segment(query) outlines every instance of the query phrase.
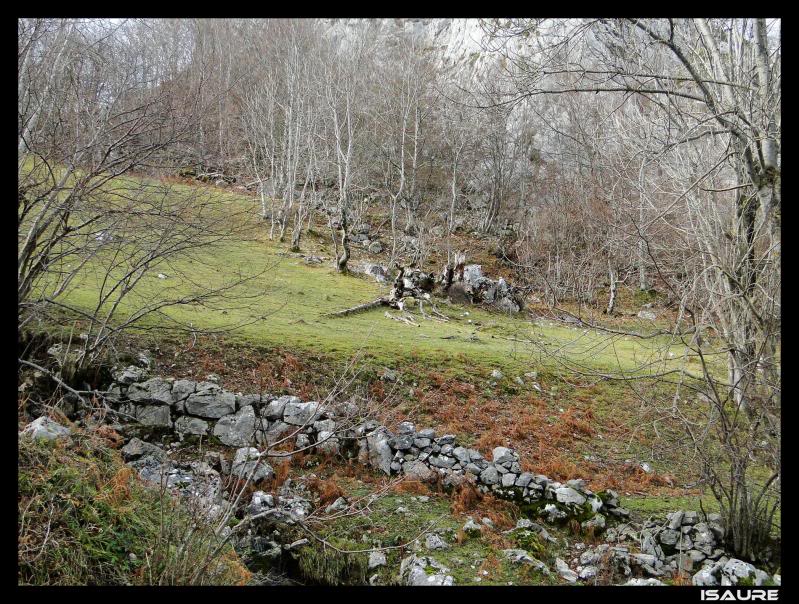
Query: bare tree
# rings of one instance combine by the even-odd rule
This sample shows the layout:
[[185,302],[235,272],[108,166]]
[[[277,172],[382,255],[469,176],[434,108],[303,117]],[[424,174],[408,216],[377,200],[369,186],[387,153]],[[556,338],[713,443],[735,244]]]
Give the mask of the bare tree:
[[[636,220],[640,268],[643,255],[673,295],[679,309],[673,330],[689,356],[701,359],[703,392],[711,407],[706,424],[697,426],[686,420],[685,426],[704,458],[706,474],[726,516],[735,552],[754,559],[762,554],[779,497],[771,487],[779,478],[779,430],[774,419],[779,410],[779,371],[774,353],[779,347],[779,188],[780,58],[778,34],[768,35],[770,25],[763,19],[630,20],[514,21],[487,25],[514,64],[509,92],[517,98],[582,93],[614,95],[620,105],[637,99],[652,109],[640,114],[653,136],[637,144],[640,168],[636,188],[649,209]],[[690,263],[677,271],[654,254],[659,244],[651,229],[659,224],[668,229],[691,249]],[[536,55],[517,52],[508,42],[525,32],[536,32]],[[727,379],[721,379],[709,359],[722,350],[728,357]],[[765,466],[772,472],[766,480],[757,479],[755,468]],[[695,377],[685,365],[683,387]],[[714,431],[722,452],[705,437]]]
[[[192,130],[201,107],[184,97],[195,98],[185,77],[184,49],[176,47],[173,55],[152,56],[142,51],[159,23],[41,20],[20,22],[19,41],[21,60],[19,115],[18,226],[18,273],[19,327],[60,312],[83,321],[85,330],[76,360],[78,367],[95,359],[116,334],[169,307],[190,304],[211,304],[248,276],[232,275],[225,285],[210,290],[185,273],[180,281],[189,288],[155,287],[152,281],[159,270],[178,282],[180,267],[175,261],[226,240],[243,224],[234,211],[229,221],[220,210],[220,199],[205,191],[182,189],[158,180],[143,178],[140,171],[173,168],[173,150]],[[78,302],[64,295],[79,288],[89,280],[97,280],[91,296],[84,294]]]

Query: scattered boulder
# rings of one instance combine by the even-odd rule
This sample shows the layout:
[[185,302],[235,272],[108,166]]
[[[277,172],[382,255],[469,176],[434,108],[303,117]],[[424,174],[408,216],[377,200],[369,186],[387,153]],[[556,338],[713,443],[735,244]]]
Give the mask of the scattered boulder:
[[560,558],[556,558],[555,563],[558,574],[565,580],[570,583],[576,583],[578,577],[577,573],[570,569],[568,565],[565,561]]
[[482,533],[482,526],[476,523],[470,516],[462,528],[463,531],[467,536],[474,537],[480,536]]
[[430,557],[417,557],[414,553],[412,555],[402,560],[400,567],[400,581],[403,585],[414,586],[449,586],[454,585],[454,579],[449,573],[449,569]]
[[344,497],[338,497],[334,502],[327,506],[324,510],[326,514],[342,511],[347,509],[349,505],[347,501]]
[[354,272],[361,273],[374,278],[379,283],[388,283],[390,276],[389,269],[382,265],[367,263],[360,265],[354,265],[353,268]]
[[663,586],[666,584],[654,578],[633,578],[623,584],[626,586]]
[[26,425],[24,429],[20,432],[20,436],[26,436],[38,440],[53,441],[62,438],[69,437],[71,430],[46,416],[42,416]]
[[393,383],[397,381],[399,377],[399,373],[395,370],[390,369],[388,368],[384,368],[380,379],[384,381]]
[[549,574],[549,570],[544,563],[532,556],[526,551],[522,549],[505,549],[501,551],[506,559],[515,564],[522,564],[529,565],[545,574]]
[[138,438],[132,438],[120,451],[125,461],[131,461],[139,459],[145,456],[151,456],[160,460],[165,460],[167,456],[166,452],[159,447],[150,443],[143,441]]
[[446,549],[450,546],[438,535],[433,533],[431,533],[426,536],[425,545],[427,549],[432,550]]
[[756,568],[751,564],[738,559],[732,558],[723,565],[720,570],[720,582],[722,586],[727,586],[738,585],[741,583],[753,584],[759,586],[769,579],[769,575],[763,571]]
[[387,559],[385,553],[377,550],[370,552],[368,563],[368,570],[371,570],[387,564]]

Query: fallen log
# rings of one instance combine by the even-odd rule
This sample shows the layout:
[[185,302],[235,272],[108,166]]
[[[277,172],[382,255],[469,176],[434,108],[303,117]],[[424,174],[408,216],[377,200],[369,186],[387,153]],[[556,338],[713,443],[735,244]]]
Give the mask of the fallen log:
[[387,298],[383,297],[375,300],[346,309],[332,313],[328,313],[322,316],[329,318],[335,318],[347,316],[382,306],[392,306]]
[[[417,269],[409,269],[397,265],[398,273],[394,280],[392,288],[388,296],[382,297],[370,302],[339,311],[322,315],[323,317],[332,318],[343,317],[362,312],[381,306],[387,306],[401,311],[405,310],[406,300],[419,300],[422,315],[426,318],[440,321],[448,319],[433,309],[441,318],[429,317],[421,307],[422,301],[430,298],[429,290],[432,289],[433,280],[431,276]],[[408,322],[404,319],[391,316],[387,314],[388,318]]]
[[406,313],[406,316],[393,315],[386,310],[385,315],[386,318],[401,322],[413,326],[420,327],[420,325],[414,320],[412,316]]

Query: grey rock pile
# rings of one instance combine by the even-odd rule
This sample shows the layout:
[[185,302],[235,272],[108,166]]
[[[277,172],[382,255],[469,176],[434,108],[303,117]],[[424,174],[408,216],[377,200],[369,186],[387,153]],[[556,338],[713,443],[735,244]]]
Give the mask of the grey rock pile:
[[[727,556],[723,548],[725,532],[719,514],[709,514],[704,519],[695,511],[677,511],[667,515],[664,523],[650,522],[639,531],[628,524],[620,524],[608,530],[604,537],[612,543],[628,542],[629,546],[603,544],[586,550],[579,558],[581,564],[613,565],[613,572],[627,576],[638,574],[654,578],[672,576],[679,571],[692,573],[692,584],[700,586],[737,585],[743,583],[750,585],[762,585],[767,582],[778,583],[780,577],[774,577],[746,562]],[[631,551],[631,546],[638,546],[639,551]]]
[[379,283],[388,283],[390,276],[390,272],[388,268],[382,265],[369,263],[364,263],[362,264],[353,264],[351,270],[354,272],[364,274],[372,278]]
[[178,462],[170,459],[168,453],[159,447],[134,437],[121,450],[123,457],[144,482],[164,487],[174,495],[182,498],[188,503],[189,507],[211,519],[217,518],[225,511],[227,503],[223,500],[223,484],[221,474],[204,461]]
[[677,511],[668,515],[666,524],[645,527],[641,532],[641,548],[643,553],[654,557],[656,561],[655,568],[662,564],[673,573],[679,568],[688,572],[706,560],[719,560],[724,554],[723,546],[724,532],[720,516],[710,513],[706,520],[701,520],[698,513],[691,511]]
[[[552,522],[563,522],[576,519],[596,534],[604,530],[608,516],[623,518],[629,513],[619,506],[618,495],[612,491],[592,493],[582,480],[571,480],[563,484],[542,475],[522,471],[519,454],[512,448],[498,447],[493,450],[491,459],[486,459],[478,450],[461,446],[453,434],[439,435],[431,428],[417,430],[412,422],[402,422],[394,432],[372,420],[355,420],[357,409],[351,403],[337,406],[302,400],[293,396],[274,396],[266,394],[232,394],[211,381],[171,380],[157,377],[137,382],[135,372],[124,373],[126,383],[121,381],[110,388],[108,401],[127,416],[146,426],[173,430],[182,438],[198,435],[214,437],[220,444],[238,448],[232,472],[241,479],[247,477],[255,462],[238,456],[259,456],[259,448],[286,441],[299,448],[357,459],[390,475],[403,474],[411,479],[425,482],[439,480],[446,487],[455,487],[470,481],[481,491],[528,506],[527,512]],[[272,468],[263,462],[253,477],[256,481],[270,477]]]
[[472,264],[464,266],[463,277],[463,283],[467,294],[476,302],[492,305],[498,309],[509,312],[519,312],[523,307],[523,296],[521,290],[509,284],[501,277],[496,281],[482,275],[481,265]]

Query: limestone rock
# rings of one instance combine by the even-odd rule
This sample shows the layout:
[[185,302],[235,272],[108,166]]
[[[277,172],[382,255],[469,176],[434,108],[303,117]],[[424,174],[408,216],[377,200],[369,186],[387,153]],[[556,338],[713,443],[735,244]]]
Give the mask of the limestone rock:
[[431,533],[426,536],[425,545],[427,549],[433,550],[446,549],[450,546],[438,535],[433,533]]
[[275,503],[273,495],[259,490],[253,493],[250,503],[247,508],[247,513],[252,516],[257,515],[275,507]]
[[113,375],[116,382],[122,384],[132,384],[143,380],[147,373],[145,369],[138,367],[134,365],[130,365],[120,372],[116,373]]
[[238,449],[235,454],[231,469],[231,473],[235,476],[241,479],[248,479],[252,474],[251,482],[256,483],[260,481],[274,476],[274,472],[271,466],[264,461],[260,452],[255,447],[244,447]]
[[145,405],[135,407],[135,417],[142,425],[154,427],[169,428],[173,425],[171,418],[170,407],[165,405]]
[[195,381],[182,379],[183,380],[176,380],[172,385],[172,397],[176,403],[181,403],[187,399],[192,394],[196,391],[197,384]]
[[368,571],[381,566],[385,566],[387,563],[386,555],[381,551],[372,551],[369,556],[368,565]]
[[632,578],[623,585],[628,586],[663,586],[666,584],[654,578]]
[[175,422],[175,430],[181,434],[200,435],[208,435],[209,423],[201,419],[188,416],[181,416]]
[[757,569],[751,564],[738,559],[732,558],[725,563],[721,570],[721,586],[737,585],[742,581],[751,581],[757,586],[762,585],[769,577],[764,571]]
[[269,425],[265,430],[261,428],[257,429],[255,434],[257,442],[260,444],[274,445],[279,442],[288,437],[293,433],[297,431],[297,427],[289,425],[281,421],[276,421]]
[[238,410],[251,405],[258,406],[261,402],[261,394],[236,394],[236,409]]
[[517,564],[522,564],[529,565],[538,570],[547,574],[549,574],[549,570],[544,563],[532,556],[526,551],[522,549],[504,549],[502,552],[505,558],[511,562]]
[[570,569],[566,562],[560,558],[556,558],[555,563],[558,574],[565,580],[570,583],[574,583],[577,581],[578,577],[577,573]]
[[283,413],[283,421],[288,424],[296,426],[303,426],[312,424],[318,416],[319,403],[314,401],[309,402],[288,402],[285,406]]
[[127,395],[128,399],[138,404],[145,405],[149,404],[158,405],[170,405],[174,403],[174,399],[172,393],[172,384],[161,378],[155,377],[144,382],[131,384],[128,389]]
[[232,415],[227,415],[219,419],[214,427],[213,434],[224,444],[229,446],[242,447],[252,444],[256,426],[256,418],[254,410],[252,406],[243,406],[239,411]]
[[185,405],[186,413],[204,418],[217,419],[235,412],[236,408],[236,400],[234,394],[217,389],[208,388],[189,395],[186,400]]
[[467,536],[474,537],[481,535],[482,531],[482,527],[473,520],[473,518],[469,517],[464,525],[462,529]]
[[24,429],[20,432],[20,436],[27,436],[37,440],[51,441],[70,436],[71,430],[46,416],[42,416],[26,425]]
[[414,554],[401,561],[400,572],[401,584],[412,586],[449,586],[454,585],[454,580],[452,576],[448,575],[449,569],[445,567],[432,558],[428,557],[418,557]]
[[411,480],[416,480],[422,482],[427,482],[433,480],[437,474],[421,461],[416,460],[414,461],[409,461],[402,464],[402,470],[406,477]]
[[494,485],[499,483],[499,474],[495,466],[491,465],[481,472],[479,478],[481,482],[487,485]]
[[574,489],[567,486],[556,488],[555,493],[556,500],[560,503],[582,505],[587,500],[584,496]]
[[261,412],[261,416],[271,421],[281,420],[282,421],[285,408],[288,403],[299,403],[303,402],[296,396],[282,396],[266,404]]
[[372,432],[367,437],[368,453],[369,463],[387,474],[391,474],[391,465],[393,457],[393,453],[389,444],[390,436],[387,431],[385,429]]
[[340,444],[338,439],[333,432],[323,430],[318,432],[317,437],[317,442],[316,447],[319,452],[330,455],[337,455],[340,451]]

